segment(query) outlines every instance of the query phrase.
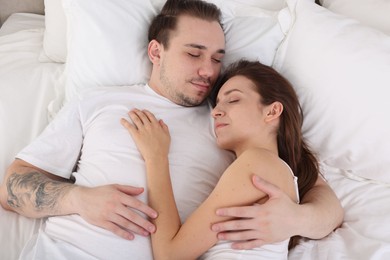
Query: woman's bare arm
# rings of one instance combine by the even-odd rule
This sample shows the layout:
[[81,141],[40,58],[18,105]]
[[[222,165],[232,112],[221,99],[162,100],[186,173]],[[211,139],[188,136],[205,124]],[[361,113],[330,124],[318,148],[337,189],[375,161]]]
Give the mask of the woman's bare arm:
[[[170,179],[168,155],[170,140],[168,127],[162,121],[155,118],[153,114],[147,111],[133,110],[129,115],[134,125],[123,119],[122,124],[126,127],[136,143],[146,163],[149,204],[158,211],[159,215],[154,221],[157,227],[156,231],[152,236],[152,245],[155,259],[195,259],[210,248],[218,241],[216,233],[211,230],[211,225],[216,222],[229,219],[215,214],[217,208],[222,207],[244,205],[251,205],[267,195],[252,185],[251,176],[256,173],[271,181],[290,193],[292,197],[296,200],[293,179],[290,172],[277,156],[266,152],[252,152],[245,152],[224,172],[217,185],[210,195],[192,215],[180,227],[180,219],[175,202]],[[291,180],[286,182],[286,176]]]
[[[195,259],[212,247],[218,240],[217,233],[211,230],[212,223],[224,220],[228,218],[215,215],[217,208],[227,206],[251,205],[260,199],[265,198],[266,194],[256,189],[252,184],[252,177],[254,172],[283,188],[283,190],[288,191],[291,197],[290,200],[295,198],[293,179],[284,164],[278,164],[279,159],[270,157],[258,152],[249,152],[244,154],[240,157],[226,170],[215,188],[206,200],[195,211],[185,222],[181,227],[176,208],[174,205],[173,195],[170,191],[170,183],[165,182],[169,177],[168,166],[163,173],[161,166],[154,166],[155,173],[151,171],[153,166],[148,167],[148,182],[150,190],[149,193],[153,199],[150,203],[160,212],[158,217],[155,221],[157,228],[156,233],[152,234],[153,249],[155,254],[156,259]],[[164,164],[167,165],[167,159]]]

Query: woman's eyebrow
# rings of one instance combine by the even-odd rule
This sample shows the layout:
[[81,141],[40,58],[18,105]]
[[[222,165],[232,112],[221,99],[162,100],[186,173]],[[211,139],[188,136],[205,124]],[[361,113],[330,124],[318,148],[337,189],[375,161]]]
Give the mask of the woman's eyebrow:
[[[223,93],[223,96],[226,96],[232,93],[233,92],[237,92],[244,93],[240,90],[235,88],[230,90],[229,90]],[[219,98],[217,96],[216,103],[216,105],[219,101]]]
[[241,93],[244,93],[240,90],[235,88],[230,90],[229,90],[222,94],[225,96],[226,96],[233,92],[237,91]]

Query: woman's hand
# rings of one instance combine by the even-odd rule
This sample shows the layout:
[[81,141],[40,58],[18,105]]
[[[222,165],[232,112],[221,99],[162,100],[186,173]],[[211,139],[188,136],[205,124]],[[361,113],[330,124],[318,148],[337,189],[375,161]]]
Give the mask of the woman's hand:
[[171,140],[168,127],[161,119],[157,120],[155,116],[150,112],[146,110],[142,110],[134,109],[128,113],[129,116],[134,124],[132,124],[124,118],[121,119],[121,123],[128,131],[132,137],[145,161],[149,161],[153,162],[157,159],[167,157],[169,152],[170,140]]

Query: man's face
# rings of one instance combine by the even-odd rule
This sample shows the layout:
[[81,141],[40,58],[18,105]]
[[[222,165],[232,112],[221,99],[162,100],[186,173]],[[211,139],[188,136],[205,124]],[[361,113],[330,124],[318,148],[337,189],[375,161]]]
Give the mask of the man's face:
[[222,29],[218,22],[211,22],[187,16],[181,16],[178,21],[178,25],[176,31],[171,33],[168,49],[163,47],[160,53],[160,80],[159,92],[164,96],[176,103],[185,106],[195,106],[200,104],[209,94],[221,70],[221,60],[224,56],[225,42],[224,34]]

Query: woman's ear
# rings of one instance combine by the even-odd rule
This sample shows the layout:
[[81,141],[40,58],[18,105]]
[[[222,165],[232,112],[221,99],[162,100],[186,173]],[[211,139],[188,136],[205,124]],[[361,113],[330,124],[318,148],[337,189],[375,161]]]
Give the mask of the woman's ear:
[[151,40],[149,43],[148,48],[148,55],[151,62],[155,65],[159,65],[160,63],[160,57],[162,46],[159,42],[155,40]]
[[272,105],[267,106],[266,117],[266,122],[270,122],[275,119],[279,118],[283,111],[283,104],[280,102],[276,101],[271,104]]

